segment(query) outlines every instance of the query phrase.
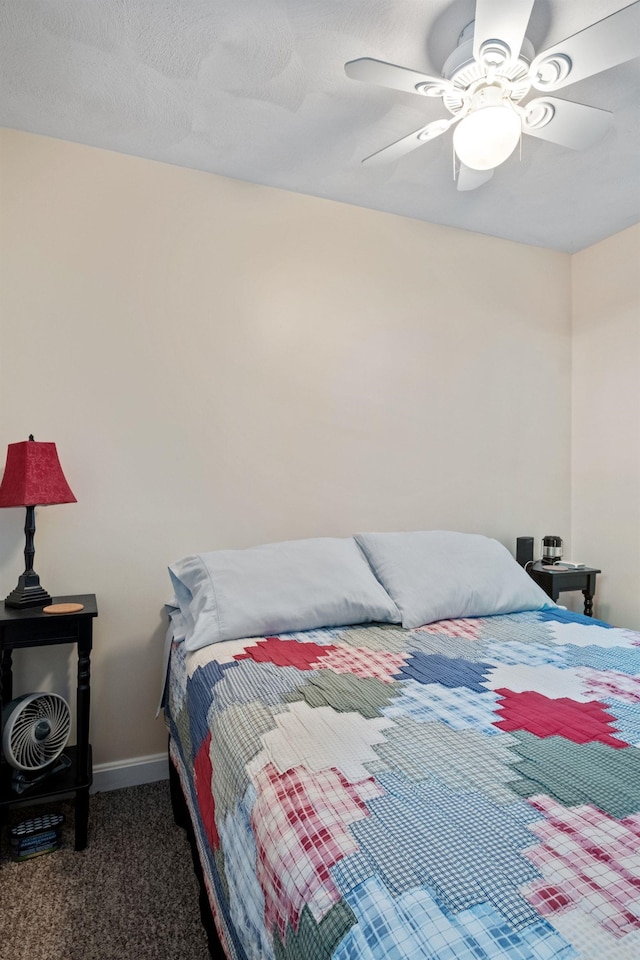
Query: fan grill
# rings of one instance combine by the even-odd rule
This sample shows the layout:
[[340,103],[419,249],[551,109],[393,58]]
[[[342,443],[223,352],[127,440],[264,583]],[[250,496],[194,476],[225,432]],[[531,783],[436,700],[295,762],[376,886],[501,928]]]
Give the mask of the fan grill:
[[37,693],[28,695],[10,704],[3,731],[3,748],[7,761],[15,768],[26,772],[39,770],[51,763],[60,755],[68,739],[71,722],[69,706],[63,698],[56,694]]

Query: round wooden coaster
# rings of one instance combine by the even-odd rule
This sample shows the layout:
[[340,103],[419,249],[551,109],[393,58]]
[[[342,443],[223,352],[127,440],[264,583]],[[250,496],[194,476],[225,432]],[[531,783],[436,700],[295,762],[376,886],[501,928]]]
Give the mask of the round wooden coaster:
[[62,603],[58,604],[54,604],[43,607],[43,612],[49,614],[65,614],[79,612],[84,608],[84,605],[80,603]]

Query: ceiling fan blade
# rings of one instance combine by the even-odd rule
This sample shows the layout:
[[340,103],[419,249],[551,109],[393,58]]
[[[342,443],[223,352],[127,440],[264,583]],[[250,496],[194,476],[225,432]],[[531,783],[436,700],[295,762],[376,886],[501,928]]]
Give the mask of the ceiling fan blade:
[[399,159],[413,150],[443,133],[455,122],[457,118],[448,118],[434,121],[363,159],[362,164],[374,165],[386,163]]
[[354,79],[409,93],[423,93],[433,97],[440,97],[445,93],[453,90],[453,85],[445,79],[433,77],[414,70],[371,58],[361,58],[346,63],[344,68],[347,76]]
[[506,44],[509,49],[506,59],[517,59],[520,51],[535,0],[477,0],[476,5],[473,46],[473,56],[478,62],[483,62],[483,44],[486,57],[490,56],[490,51],[495,41],[500,41],[502,45]]
[[468,167],[461,162],[457,179],[457,191],[464,192],[476,189],[492,178],[493,174],[493,169],[480,171]]
[[586,28],[558,44],[543,51],[533,60],[530,71],[531,84],[539,91],[553,91],[608,69],[640,55],[640,0],[635,2]]
[[530,101],[524,108],[524,114],[522,128],[526,134],[576,150],[580,150],[590,146],[605,134],[610,124],[612,113],[595,107],[551,97],[543,97]]

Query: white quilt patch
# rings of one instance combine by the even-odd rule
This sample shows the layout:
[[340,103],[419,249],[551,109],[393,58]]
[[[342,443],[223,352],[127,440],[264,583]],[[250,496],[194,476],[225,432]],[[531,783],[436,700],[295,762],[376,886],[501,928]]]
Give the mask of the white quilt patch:
[[630,648],[638,645],[638,633],[618,628],[608,628],[595,625],[587,625],[580,623],[563,623],[556,621],[548,621],[546,625],[553,641],[558,644],[565,645],[573,645],[581,647],[598,646],[606,648],[617,647],[625,647]]
[[582,702],[586,702],[595,698],[589,692],[589,682],[574,668],[561,668],[550,665],[533,666],[521,665],[498,664],[491,671],[484,684],[488,688],[494,690],[505,688],[515,693],[536,692],[552,699],[567,698]]
[[252,778],[271,761],[281,773],[301,765],[316,772],[332,768],[340,770],[349,782],[355,783],[372,776],[363,764],[380,759],[371,746],[385,741],[383,730],[393,725],[392,720],[385,718],[365,719],[360,713],[339,712],[328,706],[312,708],[302,701],[296,701],[286,710],[275,717],[277,728],[262,736],[264,748],[249,764],[249,773]]

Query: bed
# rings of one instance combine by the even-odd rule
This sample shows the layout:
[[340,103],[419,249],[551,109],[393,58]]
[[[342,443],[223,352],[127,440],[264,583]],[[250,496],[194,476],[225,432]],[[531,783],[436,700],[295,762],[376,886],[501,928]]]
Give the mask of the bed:
[[[232,620],[224,603],[237,604],[234,582],[225,581],[231,551],[219,551],[200,581],[214,588],[216,610],[208,606],[181,566],[171,574],[178,593],[171,604],[170,659],[165,705],[174,793],[186,802],[207,901],[224,954],[231,960],[483,960],[573,960],[636,960],[640,955],[640,634],[559,608],[540,592],[530,592],[527,575],[502,554],[506,577],[489,564],[478,575],[475,555],[450,553],[444,570],[440,541],[434,567],[421,546],[384,540],[359,540],[357,555],[390,601],[386,617],[376,605],[361,622],[254,633],[241,624],[248,635],[226,640],[219,626]],[[434,619],[443,598],[432,584],[435,569],[448,585],[444,591],[460,616]],[[485,603],[496,577],[516,582],[525,599],[507,591]],[[300,557],[288,558],[287,576],[299,597]],[[239,581],[255,596],[253,574],[242,569]],[[316,609],[315,621],[346,614]],[[276,583],[283,570],[267,558]],[[287,607],[287,597],[277,596],[275,610]],[[342,569],[337,580],[343,590],[348,579]]]

